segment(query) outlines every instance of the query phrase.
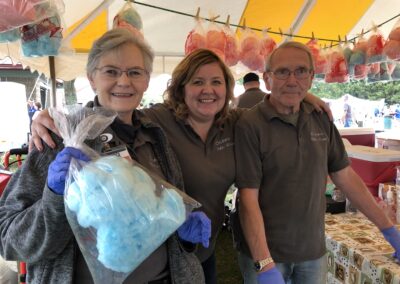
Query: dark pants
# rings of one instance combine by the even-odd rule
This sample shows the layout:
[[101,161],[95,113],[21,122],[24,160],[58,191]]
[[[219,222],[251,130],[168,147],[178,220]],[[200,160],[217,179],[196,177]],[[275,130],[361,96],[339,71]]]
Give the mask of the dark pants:
[[205,280],[206,284],[216,284],[217,282],[217,276],[216,261],[215,252],[213,252],[213,253],[208,259],[201,263],[204,272],[205,278]]

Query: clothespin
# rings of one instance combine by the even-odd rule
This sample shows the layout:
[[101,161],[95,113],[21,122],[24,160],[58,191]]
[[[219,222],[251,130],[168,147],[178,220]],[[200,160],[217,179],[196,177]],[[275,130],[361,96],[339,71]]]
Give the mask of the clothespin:
[[197,10],[195,18],[197,20],[201,19],[200,18],[200,7],[198,7]]
[[268,32],[271,28],[267,27],[266,27],[262,29],[262,32],[263,36],[267,36]]
[[279,28],[279,33],[281,36],[282,37],[283,37],[283,33],[281,28]]
[[315,38],[313,30],[311,33],[312,33],[312,38],[310,39],[314,40]]
[[246,17],[245,19],[244,17],[243,22],[242,28],[245,29],[247,28],[246,23]]
[[230,27],[230,15],[228,15],[227,18],[225,25],[228,27]]

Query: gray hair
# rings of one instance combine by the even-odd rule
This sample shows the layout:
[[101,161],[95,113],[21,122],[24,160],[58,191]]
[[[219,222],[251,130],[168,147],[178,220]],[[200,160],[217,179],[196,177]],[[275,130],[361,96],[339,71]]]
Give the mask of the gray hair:
[[278,50],[285,48],[296,48],[301,50],[305,52],[307,55],[309,59],[310,65],[310,69],[314,71],[314,62],[312,54],[309,48],[305,45],[299,42],[292,41],[288,41],[281,44],[279,47],[272,51],[272,52],[268,57],[266,61],[265,70],[266,72],[271,71],[271,67],[272,60]]
[[94,42],[90,51],[88,57],[86,68],[88,74],[93,74],[97,67],[99,61],[102,56],[108,52],[117,50],[118,48],[127,43],[131,43],[138,47],[142,54],[144,61],[144,67],[146,71],[150,74],[153,68],[154,53],[152,49],[145,40],[135,35],[128,30],[123,28],[115,28],[105,33],[98,39]]

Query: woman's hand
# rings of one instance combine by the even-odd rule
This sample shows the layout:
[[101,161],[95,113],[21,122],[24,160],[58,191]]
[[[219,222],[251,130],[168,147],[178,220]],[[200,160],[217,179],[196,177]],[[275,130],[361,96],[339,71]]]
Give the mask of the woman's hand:
[[56,158],[50,165],[48,171],[48,187],[55,193],[59,195],[64,195],[65,185],[67,175],[72,158],[73,158],[87,162],[90,161],[90,158],[80,150],[75,148],[67,147],[57,154]]
[[203,246],[207,248],[209,247],[209,240],[211,236],[211,222],[204,212],[198,211],[190,213],[187,220],[179,227],[177,231],[179,236],[182,240],[187,241],[193,243],[202,243]]
[[[50,135],[49,130],[50,130],[60,136],[59,132],[54,123],[53,119],[51,118],[47,109],[41,111],[33,121],[31,126],[31,130],[32,134],[31,140],[38,150],[41,151],[43,150],[43,146],[42,141],[50,147],[54,149],[56,145]],[[31,147],[33,145],[30,145],[30,149]]]
[[323,100],[316,96],[308,92],[305,98],[305,101],[313,105],[315,109],[319,112],[323,112],[322,111],[326,112],[329,117],[330,120],[333,121],[333,116],[332,112],[330,108]]

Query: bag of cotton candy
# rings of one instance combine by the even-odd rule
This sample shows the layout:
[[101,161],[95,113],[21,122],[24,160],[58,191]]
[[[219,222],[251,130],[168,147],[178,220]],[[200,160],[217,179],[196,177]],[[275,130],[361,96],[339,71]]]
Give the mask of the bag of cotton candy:
[[[114,118],[107,121],[104,114],[96,114],[96,110],[84,109],[73,110],[74,115],[68,115],[54,111],[50,111],[53,117],[66,146],[72,146],[80,149],[91,156],[92,161],[87,163],[73,160],[70,165],[64,198],[67,218],[83,255],[90,270],[95,283],[121,283],[184,222],[187,216],[193,208],[201,205],[168,183],[152,174],[135,162],[116,156],[110,156],[100,157],[85,145],[84,140],[93,139],[101,134]],[[98,115],[103,123],[96,123]]]

